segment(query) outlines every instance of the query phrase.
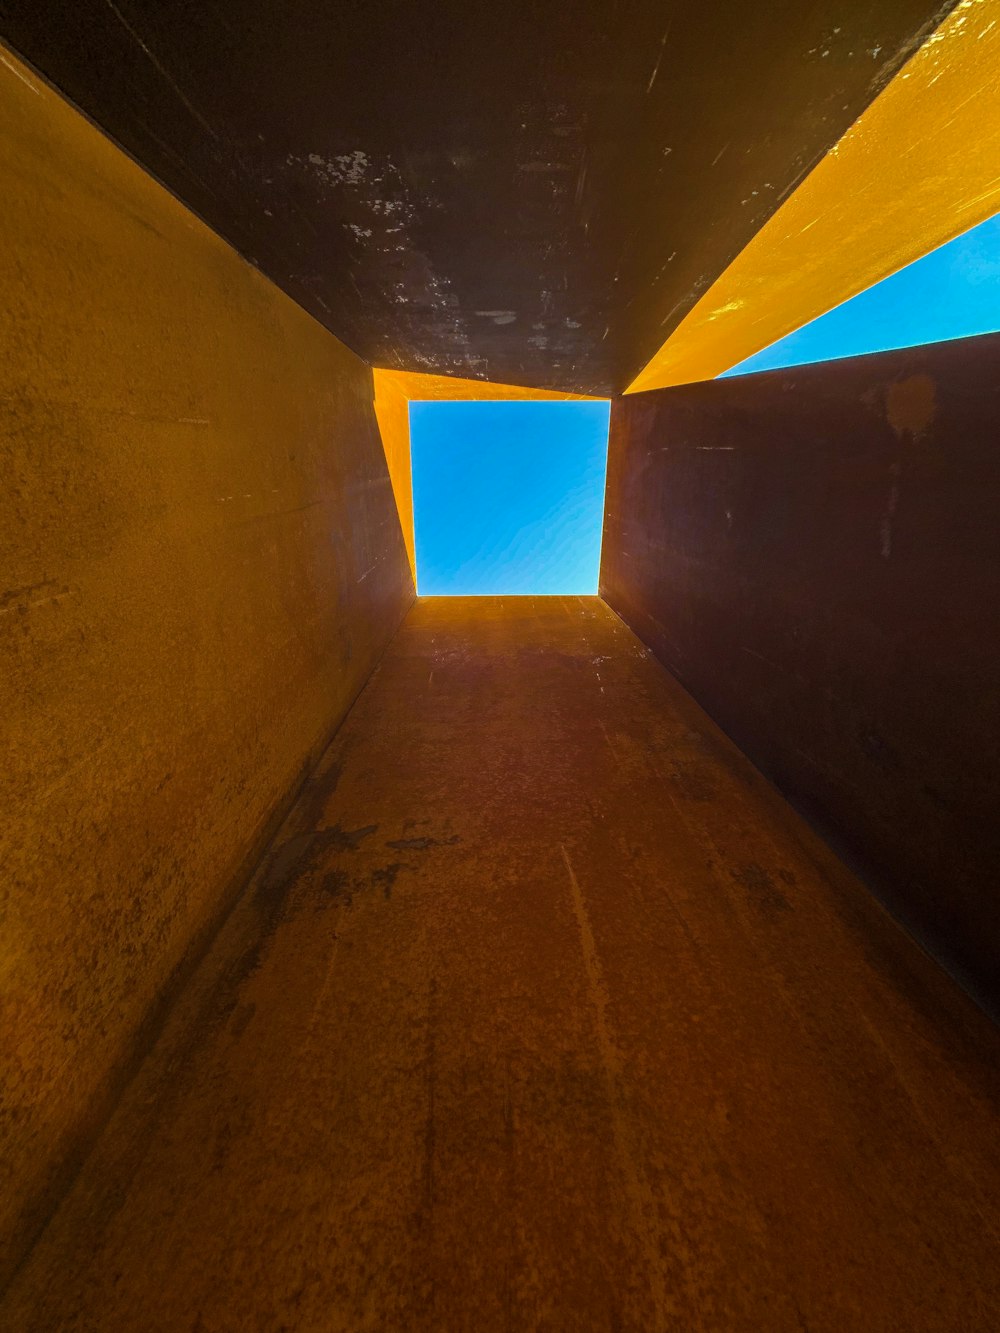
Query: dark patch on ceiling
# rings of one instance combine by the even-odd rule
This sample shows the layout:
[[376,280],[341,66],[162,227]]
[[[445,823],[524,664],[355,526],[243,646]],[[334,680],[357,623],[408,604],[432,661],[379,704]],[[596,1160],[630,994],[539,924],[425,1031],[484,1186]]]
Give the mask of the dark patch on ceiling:
[[687,311],[952,5],[918,0],[779,0],[683,5],[666,0],[612,0],[586,5],[505,0],[471,5],[360,0],[0,0],[0,27],[8,42],[263,272],[373,365],[581,391],[606,392],[623,389]]

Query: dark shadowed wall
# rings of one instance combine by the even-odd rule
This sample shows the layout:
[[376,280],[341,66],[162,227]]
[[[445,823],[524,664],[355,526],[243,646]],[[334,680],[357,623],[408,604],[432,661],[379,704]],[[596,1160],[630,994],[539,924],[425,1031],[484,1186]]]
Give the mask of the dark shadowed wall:
[[139,1053],[162,998],[224,909],[303,772],[363,686],[414,594],[373,411],[371,373],[362,362],[256,272],[31,73],[6,54],[0,73],[0,155],[4,184],[0,286],[3,356],[0,372],[0,796],[2,1051],[0,1254],[17,1259]]
[[734,739],[854,862],[900,919],[989,1004],[1000,996],[1000,413],[1000,337],[990,337],[637,395],[613,406],[601,593]]

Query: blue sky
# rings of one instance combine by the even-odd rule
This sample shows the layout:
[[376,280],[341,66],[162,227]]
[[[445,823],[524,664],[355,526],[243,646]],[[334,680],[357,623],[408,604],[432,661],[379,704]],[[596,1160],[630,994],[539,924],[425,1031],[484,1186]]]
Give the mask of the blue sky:
[[1000,214],[974,228],[727,371],[725,377],[964,337],[1000,330]]
[[602,527],[610,403],[606,402],[502,401],[428,402],[412,401],[409,407],[418,593],[422,595],[568,594],[591,595],[597,592]]

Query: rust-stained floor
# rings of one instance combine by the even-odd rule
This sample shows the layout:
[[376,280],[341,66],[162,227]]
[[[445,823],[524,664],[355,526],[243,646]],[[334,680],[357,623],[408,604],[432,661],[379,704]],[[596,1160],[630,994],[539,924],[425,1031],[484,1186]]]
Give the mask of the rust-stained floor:
[[1000,1328],[1000,1035],[908,940],[598,599],[522,598],[418,602],[350,716],[251,891],[235,911],[70,1194],[0,1308],[4,1329],[103,1333],[580,1330],[991,1330]]

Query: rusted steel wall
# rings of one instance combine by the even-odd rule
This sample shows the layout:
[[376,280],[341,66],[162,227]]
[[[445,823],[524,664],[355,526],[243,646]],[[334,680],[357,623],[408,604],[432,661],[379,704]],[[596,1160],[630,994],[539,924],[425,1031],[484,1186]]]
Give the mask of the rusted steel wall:
[[365,365],[239,257],[33,75],[8,59],[0,74],[0,161],[4,182],[0,303],[4,350],[0,382],[0,850],[3,1120],[0,1255],[17,1258],[139,1052],[162,998],[219,913],[302,772],[358,693],[413,597],[412,581],[372,408],[372,377]]
[[[958,0],[802,0],[798,3],[582,3],[578,0],[503,3],[298,0],[295,5],[151,0],[2,0],[0,34],[273,280],[373,365],[600,395],[625,387],[780,204],[820,162]],[[963,76],[966,64],[990,63],[989,1],[962,18],[961,41],[934,43],[935,56],[947,69],[909,117],[907,136],[884,145],[888,158],[921,160],[923,187],[885,210],[911,218],[943,175],[941,146],[965,129],[960,101],[975,96],[980,147],[967,147],[969,160],[997,157],[989,126],[990,88]],[[822,202],[854,239],[864,222],[840,211],[836,191],[824,191]],[[936,133],[931,154],[906,152],[929,120]],[[950,192],[941,208],[953,219],[957,200]],[[975,192],[991,198],[992,172]]]
[[0,1328],[16,1333],[362,1333],[748,1333],[943,1333],[1000,1329],[1000,1032],[903,933],[597,597],[419,598],[183,996],[71,1191],[0,1305]]
[[859,867],[883,899],[937,955],[994,1005],[1000,997],[1000,480],[1000,337],[990,336],[842,362],[641,394],[613,405],[601,592],[732,737]]

